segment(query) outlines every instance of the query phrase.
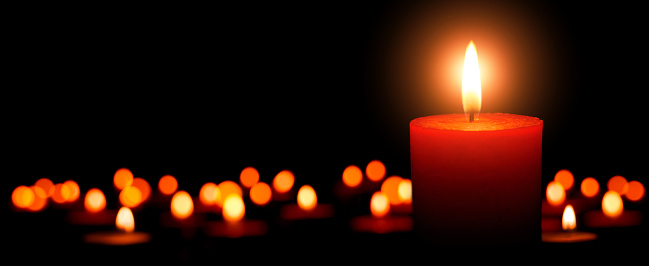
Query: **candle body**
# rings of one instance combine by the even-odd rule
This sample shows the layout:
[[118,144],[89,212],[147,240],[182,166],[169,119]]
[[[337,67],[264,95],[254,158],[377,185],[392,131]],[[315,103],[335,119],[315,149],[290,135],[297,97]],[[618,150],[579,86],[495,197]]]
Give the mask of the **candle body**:
[[414,225],[415,232],[421,239],[436,245],[478,245],[536,243],[540,242],[542,184],[541,179],[542,121],[537,118],[518,115],[493,113],[495,114],[480,114],[479,119],[474,122],[466,122],[464,114],[438,115],[414,119],[410,124],[411,169],[412,173]]

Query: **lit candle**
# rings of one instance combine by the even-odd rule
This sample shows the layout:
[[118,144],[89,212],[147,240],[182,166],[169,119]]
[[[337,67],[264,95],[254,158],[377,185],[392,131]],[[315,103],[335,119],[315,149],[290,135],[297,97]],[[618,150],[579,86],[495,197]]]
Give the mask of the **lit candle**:
[[595,228],[620,227],[637,226],[642,223],[642,214],[640,211],[628,210],[624,210],[624,205],[621,195],[616,191],[610,190],[605,193],[602,199],[602,211],[597,210],[586,212],[584,215],[585,223],[586,227]]
[[407,232],[412,230],[413,224],[412,218],[408,216],[393,216],[389,215],[391,208],[390,200],[386,194],[380,191],[376,191],[372,196],[370,202],[370,209],[371,215],[367,215],[354,217],[350,220],[350,226],[353,231],[357,232],[383,234],[388,233]]
[[414,221],[417,236],[434,244],[447,245],[464,245],[530,243],[539,242],[540,226],[542,132],[543,122],[538,118],[512,114],[494,113],[481,114],[481,95],[478,62],[475,47],[472,41],[467,48],[462,85],[464,114],[437,115],[418,118],[410,121],[410,139]]
[[329,204],[319,204],[317,200],[317,195],[314,189],[308,185],[304,185],[298,190],[297,199],[297,204],[291,204],[283,206],[280,211],[280,215],[282,219],[289,220],[321,219],[333,217],[334,213],[333,205]]
[[593,233],[587,232],[581,232],[576,230],[577,225],[575,212],[572,205],[567,205],[564,210],[562,217],[562,232],[544,232],[542,235],[542,241],[552,243],[574,243],[579,242],[590,241],[596,239],[597,235]]
[[[182,190],[178,190],[173,196],[170,205],[170,212],[161,213],[161,223],[163,227],[180,228],[193,228],[201,226],[205,219],[204,215],[194,213],[194,203],[190,194]],[[193,231],[184,230],[182,235],[189,237],[193,236]]]
[[245,215],[245,204],[240,194],[232,193],[224,198],[222,211],[223,221],[211,221],[207,222],[204,228],[207,235],[213,237],[223,237],[232,238],[249,237],[262,236],[266,234],[268,227],[264,221],[258,220],[249,220],[244,219]]
[[106,199],[103,192],[97,188],[91,188],[86,193],[84,199],[84,211],[69,211],[67,218],[69,223],[81,225],[108,225],[112,224],[117,213],[117,210],[106,210]]
[[91,244],[108,245],[119,246],[141,244],[149,242],[151,237],[148,233],[134,231],[135,227],[135,223],[132,211],[127,207],[122,207],[118,212],[115,221],[118,231],[91,233],[84,235],[84,242]]

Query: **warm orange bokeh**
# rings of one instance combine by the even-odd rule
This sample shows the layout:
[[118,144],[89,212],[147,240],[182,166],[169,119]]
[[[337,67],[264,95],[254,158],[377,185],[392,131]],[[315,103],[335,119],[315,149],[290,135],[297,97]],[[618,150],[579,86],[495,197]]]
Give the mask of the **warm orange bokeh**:
[[602,210],[607,217],[613,218],[617,218],[622,214],[623,210],[623,203],[620,194],[617,192],[612,190],[605,193],[602,202]]
[[560,205],[565,201],[566,195],[565,191],[562,185],[559,183],[555,181],[551,181],[548,185],[546,191],[546,196],[547,200],[551,205],[555,205],[556,206]]
[[632,181],[628,182],[628,189],[625,195],[629,200],[634,201],[638,201],[642,199],[645,193],[645,189],[643,185],[638,181],[633,180],[635,181]]
[[235,182],[233,181],[227,180],[222,182],[218,184],[221,194],[221,198],[224,199],[231,194],[235,194],[241,197],[243,195],[241,187]]
[[[34,185],[41,188],[45,194],[46,195],[38,195],[44,198],[50,197],[54,192],[54,184],[50,179],[46,178],[42,178],[38,180],[37,180]],[[37,190],[37,193],[43,193],[39,190]]]
[[279,193],[283,193],[287,192],[292,188],[294,184],[295,178],[292,172],[288,170],[283,170],[277,174],[273,180],[273,187],[275,191]]
[[558,182],[562,185],[565,190],[570,190],[572,187],[574,183],[574,176],[569,170],[563,169],[557,172],[554,178],[554,181]]
[[97,188],[91,188],[86,194],[84,201],[84,204],[85,208],[88,212],[95,213],[99,212],[105,209],[106,205],[106,199],[102,191]]
[[574,209],[571,205],[567,205],[564,210],[562,217],[562,229],[565,230],[572,230],[576,229],[576,219]]
[[22,185],[17,187],[13,190],[12,197],[12,202],[16,207],[21,208],[26,208],[30,206],[34,201],[36,196],[35,195],[33,191],[33,190],[26,186]]
[[133,182],[134,177],[132,173],[129,169],[125,168],[119,168],[115,173],[113,183],[114,181],[114,186],[119,190],[131,185]]
[[[34,199],[32,203],[26,208],[29,211],[33,212],[37,212],[43,210],[47,205],[47,201],[48,203],[47,197],[41,197],[46,194],[45,193],[42,188],[38,187],[34,185],[29,188],[34,192]],[[36,192],[39,191],[41,192]]]
[[118,212],[116,219],[116,226],[118,230],[129,233],[134,231],[134,219],[132,211],[127,207],[121,207]]
[[260,206],[266,205],[270,200],[272,197],[272,191],[269,185],[263,182],[259,182],[257,183],[251,187],[250,192],[250,198],[253,203]]
[[348,187],[357,187],[361,184],[363,176],[363,174],[361,170],[358,166],[354,165],[348,165],[343,172],[342,177],[343,183]]
[[297,196],[297,203],[300,208],[308,211],[314,209],[317,205],[317,197],[316,193],[312,187],[308,185],[303,185],[299,190]]
[[616,191],[618,194],[623,195],[627,192],[628,188],[628,184],[627,179],[621,176],[615,176],[611,178],[608,180],[607,185],[608,190]]
[[379,181],[383,179],[385,177],[386,171],[385,165],[380,161],[378,160],[374,160],[369,162],[366,168],[366,174],[368,178],[372,181]]
[[218,203],[219,207],[221,204],[221,192],[219,188],[216,184],[212,182],[208,182],[203,185],[200,190],[199,195],[199,199],[203,205],[208,206],[216,205]]
[[399,196],[399,184],[404,179],[398,176],[391,176],[386,179],[383,182],[381,186],[381,192],[382,192],[387,196],[389,201],[391,205],[397,205],[401,203],[402,201],[400,197]]
[[132,186],[136,187],[140,190],[141,194],[141,201],[143,202],[147,201],[150,197],[151,193],[151,187],[148,182],[144,179],[139,177],[137,177],[133,179]]
[[178,183],[175,177],[171,175],[166,175],[160,178],[158,185],[158,188],[161,193],[165,195],[171,195],[176,191],[178,187]]
[[62,204],[66,202],[72,193],[70,188],[68,186],[64,186],[63,183],[58,183],[54,185],[54,192],[51,197],[52,201],[56,202],[54,203]]
[[234,222],[239,221],[243,219],[245,215],[245,206],[243,200],[240,195],[235,194],[231,194],[226,197],[223,204],[223,208],[222,213],[224,220],[230,222]]
[[69,191],[69,195],[67,197],[66,201],[69,202],[74,202],[79,198],[80,194],[80,189],[78,185],[75,181],[71,180],[68,180],[63,183],[64,184],[62,185],[67,187]]
[[370,208],[371,212],[374,217],[383,217],[387,215],[390,209],[390,206],[389,201],[387,197],[383,192],[377,191],[372,195],[370,204]]
[[139,206],[142,202],[143,198],[143,195],[139,188],[138,188],[134,186],[128,186],[124,188],[120,192],[119,196],[119,200],[122,205],[127,207],[132,208]]
[[253,167],[247,167],[242,170],[242,171],[240,175],[240,182],[244,187],[249,188],[251,187],[258,182],[259,182],[259,176],[260,178],[258,171]]
[[401,201],[408,204],[412,202],[412,183],[410,179],[402,179],[399,184],[398,189],[398,195]]
[[193,200],[190,195],[186,191],[180,190],[174,194],[171,201],[171,205],[170,209],[173,216],[178,219],[185,219],[192,215],[194,208]]
[[592,177],[587,177],[582,181],[581,186],[581,191],[584,196],[588,197],[592,197],[598,194],[599,190],[599,184],[597,180]]

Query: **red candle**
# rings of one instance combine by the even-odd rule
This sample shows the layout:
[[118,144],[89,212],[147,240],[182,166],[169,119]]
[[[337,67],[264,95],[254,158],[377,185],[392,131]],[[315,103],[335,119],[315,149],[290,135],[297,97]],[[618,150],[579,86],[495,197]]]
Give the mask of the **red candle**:
[[[445,245],[464,245],[530,243],[539,241],[541,223],[541,192],[542,119],[514,114],[493,113],[479,114],[480,108],[479,71],[466,66],[477,65],[477,56],[471,42],[467,51],[463,81],[463,101],[466,114],[434,115],[415,119],[410,122],[410,138],[413,197],[414,228],[418,236],[434,244]],[[467,77],[467,73],[477,74],[477,83]],[[478,88],[473,90],[464,88],[470,85]]]

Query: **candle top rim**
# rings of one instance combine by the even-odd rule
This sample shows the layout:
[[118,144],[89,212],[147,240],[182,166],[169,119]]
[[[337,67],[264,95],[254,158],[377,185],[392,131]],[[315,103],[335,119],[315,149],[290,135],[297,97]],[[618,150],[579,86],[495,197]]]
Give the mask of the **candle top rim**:
[[417,118],[410,122],[410,126],[420,127],[427,129],[448,130],[453,131],[496,131],[516,129],[538,126],[542,126],[543,122],[541,119],[534,117],[521,115],[502,113],[481,113],[474,122],[470,122],[466,121],[465,114],[453,114],[435,115]]

